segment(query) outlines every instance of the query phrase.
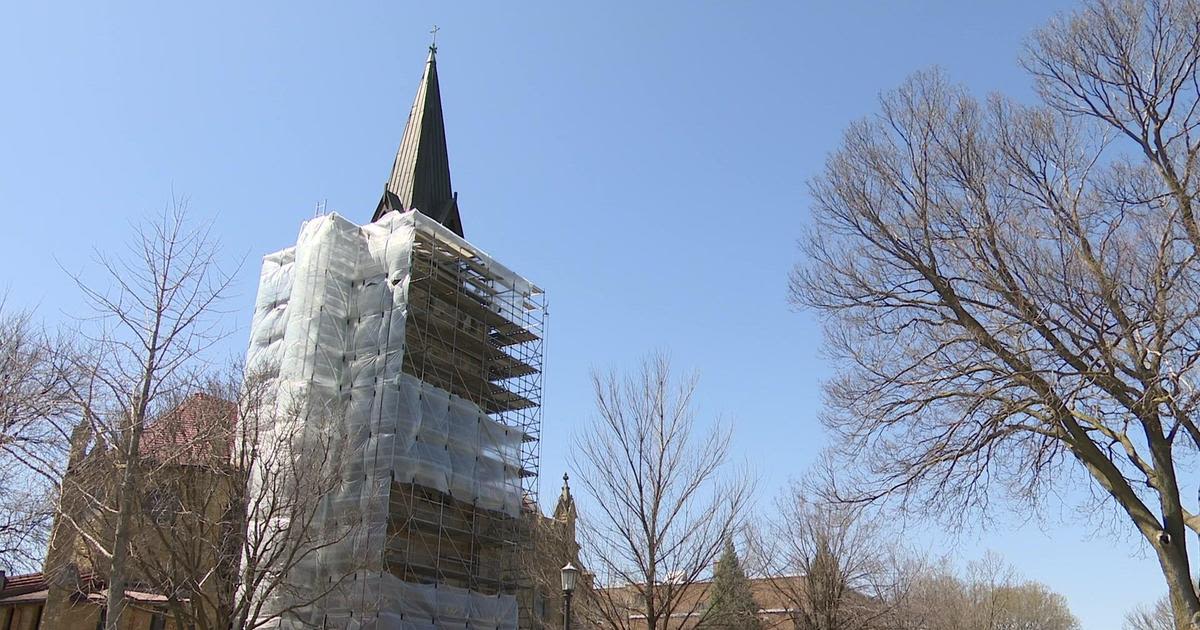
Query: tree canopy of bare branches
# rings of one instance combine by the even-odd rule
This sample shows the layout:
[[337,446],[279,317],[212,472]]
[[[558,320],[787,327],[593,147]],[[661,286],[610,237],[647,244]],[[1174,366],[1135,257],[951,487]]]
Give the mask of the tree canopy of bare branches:
[[1122,627],[1126,630],[1175,630],[1176,624],[1169,599],[1165,596],[1148,605],[1140,605],[1127,613]]
[[908,508],[962,516],[988,504],[991,489],[1002,488],[1012,497],[1035,500],[1066,475],[1083,472],[1138,532],[1157,556],[1180,627],[1200,611],[1186,553],[1185,529],[1200,530],[1200,515],[1186,507],[1177,467],[1200,447],[1194,367],[1200,356],[1200,232],[1195,213],[1200,44],[1200,5],[1192,0],[1093,0],[1035,33],[1024,63],[1036,79],[1042,103],[1028,106],[997,95],[982,103],[937,72],[922,72],[882,98],[879,115],[853,124],[811,187],[813,222],[803,245],[806,257],[790,278],[793,301],[821,312],[838,373],[828,382],[826,424],[836,432],[842,462],[852,462],[838,489],[845,499],[897,498]]
[[71,522],[73,514],[64,510],[57,516],[87,542],[108,583],[106,629],[116,629],[126,604],[124,595],[130,578],[130,557],[135,519],[140,510],[144,490],[141,440],[148,421],[167,412],[197,386],[196,374],[204,369],[202,353],[223,335],[220,306],[233,276],[219,267],[218,248],[207,227],[189,224],[184,204],[176,203],[158,218],[133,227],[131,239],[124,254],[96,253],[95,267],[100,277],[75,275],[75,283],[90,308],[80,324],[80,335],[85,341],[73,356],[68,398],[88,435],[79,439],[93,443],[92,450],[109,454],[109,470],[94,470],[92,474],[116,480],[115,485],[96,484],[80,475],[64,477],[64,494],[73,493],[67,502],[91,504],[87,513],[111,516],[111,531],[100,532]]
[[[275,406],[269,380],[252,373],[243,380],[240,369],[233,376],[212,382],[202,393],[191,395],[173,411],[155,420],[146,428],[143,457],[142,506],[132,539],[132,572],[165,598],[175,626],[190,630],[250,630],[272,624],[342,586],[342,578],[314,583],[297,583],[292,570],[313,562],[321,551],[342,542],[360,530],[357,526],[333,529],[324,527],[322,512],[329,508],[327,500],[342,482],[347,458],[337,446],[345,440],[338,415],[307,412],[299,405]],[[349,522],[358,522],[354,515],[344,510],[341,515]],[[305,422],[292,422],[304,414]]]
[[697,613],[705,600],[691,588],[711,570],[726,541],[742,526],[752,486],[744,475],[726,475],[730,432],[718,426],[707,431],[697,426],[693,408],[694,378],[676,382],[665,356],[647,358],[637,373],[625,377],[614,373],[592,376],[598,417],[578,435],[574,465],[597,510],[580,518],[584,559],[599,581],[589,608],[594,625],[618,630],[633,627],[663,629],[672,615]]
[[887,627],[929,630],[1079,630],[1080,625],[1067,605],[1064,597],[1039,583],[1019,579],[1010,567],[996,554],[988,553],[984,558],[971,564],[962,576],[944,566],[926,566],[914,574],[908,592],[893,616],[893,623]]
[[[238,469],[248,475],[250,482],[241,488],[247,523],[241,549],[241,564],[236,582],[231,627],[242,630],[273,626],[285,618],[295,627],[303,626],[293,613],[308,608],[353,580],[358,560],[341,559],[344,569],[317,581],[310,578],[322,552],[337,546],[360,545],[364,534],[362,506],[331,503],[346,482],[354,454],[348,448],[343,408],[335,407],[319,410],[295,401],[278,401],[269,380],[252,373],[241,387],[240,407],[246,419],[239,425],[234,454]],[[329,526],[329,513],[335,510],[340,526]]]
[[327,528],[323,519],[332,492],[343,483],[345,434],[336,411],[319,412],[276,399],[271,375],[247,374],[205,354],[224,333],[220,305],[233,276],[218,267],[218,248],[206,227],[192,224],[183,205],[176,205],[155,221],[138,227],[129,249],[121,256],[97,255],[101,279],[79,276],[76,283],[91,307],[91,316],[81,322],[82,343],[62,355],[70,360],[59,371],[66,384],[60,398],[77,423],[66,442],[72,451],[57,515],[60,529],[46,561],[53,582],[69,581],[78,559],[107,583],[106,629],[116,628],[128,603],[123,594],[131,587],[163,595],[174,625],[182,630],[251,629],[271,624],[342,586],[340,580],[297,583],[298,568],[315,564],[318,553],[355,535],[356,527]]
[[6,311],[4,299],[0,299],[0,567],[10,571],[18,569],[28,570],[40,566],[41,556],[53,514],[53,502],[66,461],[71,425],[65,397],[66,389],[60,354],[52,343],[36,328],[30,313]]
[[871,518],[858,506],[809,501],[801,485],[795,484],[777,501],[778,509],[761,536],[755,536],[753,546],[756,565],[787,609],[795,627],[819,630],[863,630],[886,626],[894,621],[911,587],[915,566],[876,518]]

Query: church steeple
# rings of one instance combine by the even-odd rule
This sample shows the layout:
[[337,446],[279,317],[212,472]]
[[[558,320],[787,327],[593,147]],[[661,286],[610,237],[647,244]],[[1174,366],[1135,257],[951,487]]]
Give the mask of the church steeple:
[[436,66],[437,45],[431,45],[424,71],[385,190],[372,219],[376,221],[389,211],[404,212],[415,208],[441,223],[461,237],[463,233],[456,195],[452,190],[442,108]]

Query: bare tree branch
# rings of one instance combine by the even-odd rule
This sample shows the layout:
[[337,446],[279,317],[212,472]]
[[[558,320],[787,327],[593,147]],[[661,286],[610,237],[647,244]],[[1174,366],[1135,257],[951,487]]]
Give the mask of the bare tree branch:
[[742,526],[752,486],[746,476],[723,477],[729,446],[729,430],[721,427],[697,434],[693,409],[694,378],[676,383],[665,356],[647,358],[638,374],[622,378],[616,374],[592,376],[599,418],[578,437],[574,466],[594,500],[599,513],[581,519],[585,560],[600,580],[589,609],[596,625],[617,630],[635,626],[651,630],[666,628],[671,616],[697,614],[704,598],[684,598],[683,594],[710,572],[727,539]]
[[1194,214],[1200,6],[1192,0],[1091,0],[1074,14],[1053,21],[1032,39],[1026,61],[1046,105],[1025,106],[996,95],[983,104],[936,72],[920,73],[882,99],[880,115],[851,125],[822,175],[812,181],[813,225],[803,244],[807,259],[791,275],[791,298],[825,316],[827,347],[840,368],[826,386],[829,407],[823,421],[839,436],[835,449],[848,464],[833,490],[847,501],[893,500],[906,509],[963,518],[989,506],[994,490],[1034,504],[1069,473],[1083,470],[1156,553],[1178,619],[1191,620],[1200,610],[1183,535],[1200,524],[1185,503],[1176,465],[1200,446],[1194,368],[1200,356],[1200,231]]

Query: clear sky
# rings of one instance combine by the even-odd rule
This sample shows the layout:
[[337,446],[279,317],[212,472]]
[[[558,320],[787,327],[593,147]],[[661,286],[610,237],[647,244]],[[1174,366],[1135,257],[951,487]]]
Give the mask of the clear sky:
[[[877,94],[933,63],[980,94],[996,89],[1028,98],[1031,84],[1016,63],[1024,37],[1067,2],[810,1],[793,2],[614,3],[274,2],[111,3],[9,2],[0,7],[0,263],[10,304],[33,305],[53,324],[80,306],[58,265],[84,270],[90,247],[112,248],[134,222],[185,195],[197,216],[213,218],[231,264],[245,258],[231,305],[238,327],[222,349],[236,355],[244,349],[260,256],[289,245],[318,202],[360,223],[369,219],[385,182],[422,67],[431,25],[439,24],[439,68],[454,182],[467,238],[548,290],[550,305],[542,470],[544,499],[556,496],[572,429],[591,414],[589,369],[631,365],[648,350],[668,349],[678,367],[701,373],[701,410],[735,422],[735,449],[762,474],[761,505],[809,464],[825,440],[817,417],[823,364],[816,321],[787,307],[784,284],[808,210],[804,181],[818,171],[848,122],[874,111]],[[1001,517],[986,530],[961,532],[952,551],[968,559],[996,549],[1026,575],[1063,592],[1088,629],[1117,630],[1124,610],[1163,591],[1155,563],[1130,538],[1098,533],[1052,507],[1053,516],[1037,524]],[[927,543],[942,537],[932,530],[914,537]]]

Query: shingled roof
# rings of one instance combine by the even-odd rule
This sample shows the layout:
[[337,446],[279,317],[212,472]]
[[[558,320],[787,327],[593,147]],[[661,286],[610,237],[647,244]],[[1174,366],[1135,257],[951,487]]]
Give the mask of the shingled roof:
[[445,130],[436,63],[436,46],[431,46],[424,71],[384,193],[375,211],[372,221],[377,221],[389,211],[403,212],[415,209],[436,220],[460,236],[463,232],[456,196],[451,185]]
[[141,455],[164,463],[199,466],[220,465],[228,461],[233,450],[237,417],[237,408],[234,402],[204,393],[197,393],[189,396],[178,406],[146,426],[141,442]]
[[47,585],[44,575],[40,572],[28,574],[7,576],[0,572],[0,600],[6,600],[11,597],[23,595],[46,589]]

